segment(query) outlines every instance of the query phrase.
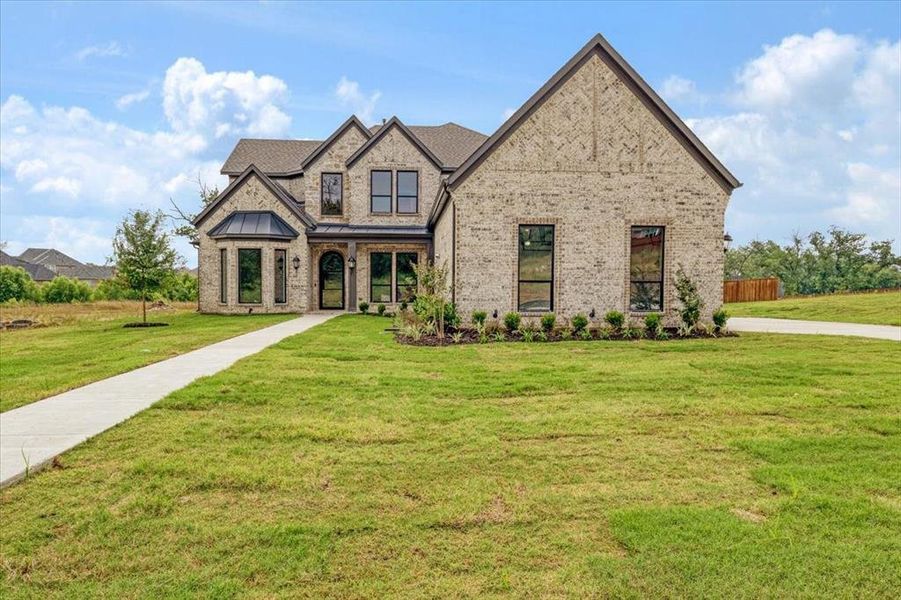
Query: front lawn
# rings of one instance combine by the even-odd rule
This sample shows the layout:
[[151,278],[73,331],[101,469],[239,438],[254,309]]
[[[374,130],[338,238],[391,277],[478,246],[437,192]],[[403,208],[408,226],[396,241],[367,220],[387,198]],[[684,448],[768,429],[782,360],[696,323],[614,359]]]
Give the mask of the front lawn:
[[765,302],[731,303],[723,306],[731,316],[763,317],[888,325],[901,326],[901,291],[851,294],[838,294],[825,296],[797,297]]
[[861,339],[751,334],[719,339],[623,342],[517,343],[431,348],[398,345],[384,329],[387,319],[346,315],[286,340],[212,377],[204,378],[62,457],[59,465],[0,492],[2,597],[459,597],[510,595],[521,597],[892,597],[901,586],[901,413],[898,399],[901,357],[894,342]]
[[30,329],[0,331],[0,411],[6,411],[61,392],[167,358],[231,337],[283,321],[296,315],[219,316],[197,314],[195,304],[184,304],[164,310],[148,312],[148,320],[168,323],[168,327],[140,328],[122,328],[123,323],[140,321],[140,303],[130,302],[90,303],[80,305],[42,305],[27,307],[4,307],[0,311],[5,320],[26,317],[49,325]]

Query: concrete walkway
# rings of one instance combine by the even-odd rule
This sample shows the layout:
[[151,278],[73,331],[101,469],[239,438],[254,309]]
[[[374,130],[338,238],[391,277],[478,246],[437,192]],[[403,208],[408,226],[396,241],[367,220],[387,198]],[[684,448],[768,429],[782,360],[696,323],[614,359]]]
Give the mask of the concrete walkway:
[[767,318],[733,317],[728,320],[728,329],[738,332],[758,332],[796,334],[807,334],[853,336],[896,341],[901,341],[901,327],[882,325],[875,325],[835,322],[796,320]]
[[33,472],[48,463],[52,458],[147,408],[170,393],[183,387],[200,377],[213,374],[228,367],[238,360],[253,354],[289,336],[300,333],[329,319],[337,313],[323,313],[306,315],[229,339],[159,362],[44,399],[0,414],[0,487],[10,484],[25,475],[26,468]]

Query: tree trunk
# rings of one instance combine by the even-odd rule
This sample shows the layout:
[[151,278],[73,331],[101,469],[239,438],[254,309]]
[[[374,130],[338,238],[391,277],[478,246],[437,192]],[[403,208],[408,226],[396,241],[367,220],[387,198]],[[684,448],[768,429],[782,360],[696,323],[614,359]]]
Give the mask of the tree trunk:
[[146,319],[146,294],[144,290],[142,288],[142,319],[144,324],[146,325],[147,320]]

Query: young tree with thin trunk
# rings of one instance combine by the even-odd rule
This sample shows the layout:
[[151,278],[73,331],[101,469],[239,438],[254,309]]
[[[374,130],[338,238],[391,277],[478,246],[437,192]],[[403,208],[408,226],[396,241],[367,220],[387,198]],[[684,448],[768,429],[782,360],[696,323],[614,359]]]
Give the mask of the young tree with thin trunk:
[[166,217],[161,211],[153,212],[137,210],[124,219],[117,229],[116,235],[113,241],[113,248],[117,274],[127,286],[140,293],[142,302],[142,322],[146,325],[146,301],[148,294],[159,291],[166,281],[174,276],[176,267],[180,262],[180,258],[171,245],[169,236],[163,228]]

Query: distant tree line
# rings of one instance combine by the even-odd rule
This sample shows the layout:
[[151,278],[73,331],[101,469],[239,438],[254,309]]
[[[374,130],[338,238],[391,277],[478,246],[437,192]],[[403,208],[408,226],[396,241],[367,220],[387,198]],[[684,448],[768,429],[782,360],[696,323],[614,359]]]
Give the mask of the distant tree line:
[[806,236],[795,234],[790,243],[782,246],[773,241],[754,241],[727,251],[725,263],[725,279],[777,277],[782,281],[785,295],[803,295],[896,288],[901,287],[901,256],[894,255],[891,240],[868,243],[864,234],[852,233],[833,226],[824,234],[816,231]]
[[0,266],[0,303],[12,301],[28,301],[40,303],[67,303],[97,300],[142,300],[142,314],[146,315],[146,300],[196,301],[198,292],[197,276],[178,270],[181,260],[171,246],[169,236],[164,229],[165,215],[160,212],[139,211],[131,212],[119,225],[113,244],[113,257],[116,268],[116,277],[101,281],[93,289],[85,282],[59,275],[45,284],[36,284],[23,268],[10,266]]

